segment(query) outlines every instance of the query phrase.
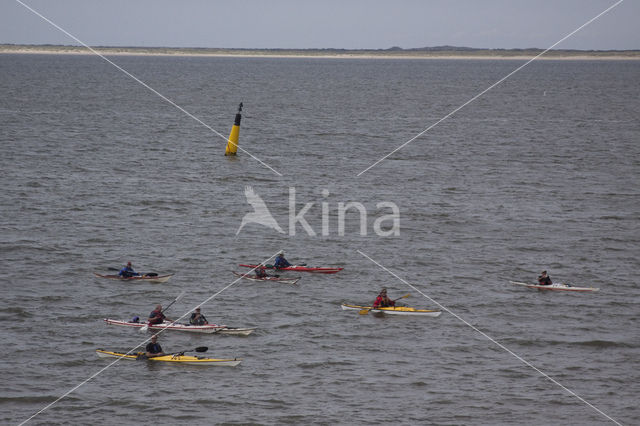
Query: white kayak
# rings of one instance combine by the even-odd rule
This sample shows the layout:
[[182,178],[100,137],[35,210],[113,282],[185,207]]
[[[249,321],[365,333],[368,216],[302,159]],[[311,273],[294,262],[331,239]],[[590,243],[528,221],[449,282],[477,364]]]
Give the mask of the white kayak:
[[[178,364],[200,365],[213,366],[232,366],[234,367],[240,364],[243,360],[238,358],[230,359],[219,359],[196,356],[185,355],[181,353],[179,354],[173,354],[155,357],[153,358],[142,358],[146,361],[163,362]],[[140,355],[145,354],[141,352],[130,354],[99,349],[95,353],[101,358],[118,358],[132,360],[138,360]]]
[[576,287],[568,284],[560,283],[556,283],[549,285],[529,284],[521,282],[510,281],[511,284],[527,287],[533,289],[553,291],[562,291],[585,292],[594,292],[599,291],[599,288],[587,287]]
[[151,325],[145,322],[137,322],[122,320],[118,320],[105,318],[104,321],[109,325],[114,325],[137,328],[147,327],[151,330],[165,330],[182,331],[196,333],[205,333],[210,334],[215,333],[246,336],[252,333],[256,328],[243,328],[229,327],[225,325],[210,324],[202,325],[196,325],[176,323],[166,322]]
[[417,309],[409,307],[401,307],[403,306],[392,307],[374,308],[370,306],[363,306],[348,304],[342,304],[341,306],[343,310],[356,310],[358,311],[367,310],[372,313],[381,313],[395,315],[421,316],[438,317],[443,312],[436,310],[429,310]]
[[238,276],[238,277],[252,281],[260,281],[275,282],[294,285],[302,278],[300,277],[288,278],[272,276],[262,277],[263,278],[258,277],[254,274],[243,274],[232,271],[234,275]]
[[233,335],[242,336],[247,336],[257,329],[255,328],[248,328],[232,327],[228,327],[228,326],[216,332],[219,334]]

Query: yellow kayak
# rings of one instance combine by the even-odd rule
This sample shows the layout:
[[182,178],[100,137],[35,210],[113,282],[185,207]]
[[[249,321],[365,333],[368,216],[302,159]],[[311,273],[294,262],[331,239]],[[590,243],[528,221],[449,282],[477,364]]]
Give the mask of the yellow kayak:
[[343,310],[367,310],[372,313],[381,313],[397,315],[427,316],[434,317],[438,316],[443,312],[436,310],[431,310],[417,309],[409,307],[404,307],[400,306],[394,307],[388,307],[374,308],[370,306],[363,306],[348,304],[342,304],[341,306]]
[[[144,358],[147,360],[174,363],[178,363],[196,365],[206,365],[229,366],[236,366],[240,364],[242,360],[237,358],[231,359],[216,359],[203,357],[178,354],[168,355],[151,358]],[[137,360],[139,355],[144,353],[142,352],[131,354],[102,350],[104,349],[97,349],[96,352],[99,358],[122,358],[132,360]]]

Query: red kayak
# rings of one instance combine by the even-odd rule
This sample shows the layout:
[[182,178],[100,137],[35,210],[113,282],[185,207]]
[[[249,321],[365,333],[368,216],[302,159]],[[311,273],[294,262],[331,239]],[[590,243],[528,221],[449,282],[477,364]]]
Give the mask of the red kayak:
[[[272,265],[265,265],[265,269],[275,269],[279,271],[288,271],[305,272],[327,274],[334,274],[344,269],[343,268],[323,267],[310,267],[304,266],[294,265],[284,268],[276,268]],[[243,267],[254,268],[258,267],[258,265],[240,264],[239,266]]]

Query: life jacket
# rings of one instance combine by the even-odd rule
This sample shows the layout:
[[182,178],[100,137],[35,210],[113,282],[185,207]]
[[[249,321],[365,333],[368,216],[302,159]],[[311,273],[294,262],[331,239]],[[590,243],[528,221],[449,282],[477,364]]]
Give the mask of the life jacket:
[[552,282],[549,276],[545,276],[547,277],[538,277],[539,285],[552,285]]
[[154,311],[156,310],[152,311],[149,317],[149,323],[152,324],[158,324],[162,323],[165,317],[163,313],[160,311]]

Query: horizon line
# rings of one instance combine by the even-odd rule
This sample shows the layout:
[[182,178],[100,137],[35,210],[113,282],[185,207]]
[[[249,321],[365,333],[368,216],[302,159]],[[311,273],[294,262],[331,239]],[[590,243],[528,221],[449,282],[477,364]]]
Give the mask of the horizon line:
[[[404,48],[398,46],[394,46],[387,48],[360,48],[314,47],[304,48],[294,47],[290,48],[284,47],[208,47],[186,46],[146,46],[124,45],[93,45],[94,48],[113,49],[178,49],[201,50],[229,50],[252,51],[300,51],[307,52],[312,51],[367,52],[412,52],[416,53],[425,52],[451,52],[453,51],[470,53],[487,51],[492,52],[507,52],[540,51],[545,50],[537,47],[517,48],[482,48],[463,46],[444,45]],[[618,53],[631,52],[640,52],[640,48],[636,49],[553,49],[549,51],[551,52],[605,53],[612,52]],[[60,44],[44,43],[36,44],[14,43],[0,43],[0,47],[50,47],[73,48],[84,48],[84,46],[73,44]]]

